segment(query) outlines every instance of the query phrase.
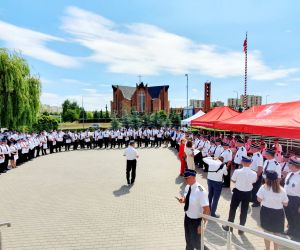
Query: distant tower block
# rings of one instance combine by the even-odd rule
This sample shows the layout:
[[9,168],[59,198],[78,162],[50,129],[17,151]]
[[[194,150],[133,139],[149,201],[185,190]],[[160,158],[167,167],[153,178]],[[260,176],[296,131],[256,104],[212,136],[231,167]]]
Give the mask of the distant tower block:
[[206,113],[210,110],[211,96],[211,82],[206,82],[204,86],[204,112]]

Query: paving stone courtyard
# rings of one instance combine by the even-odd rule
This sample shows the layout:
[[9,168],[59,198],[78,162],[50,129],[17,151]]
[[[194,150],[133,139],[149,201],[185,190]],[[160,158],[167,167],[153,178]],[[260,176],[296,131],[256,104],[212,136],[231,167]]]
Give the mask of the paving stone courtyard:
[[[158,149],[139,149],[140,158],[138,162],[136,184],[131,187],[126,186],[125,171],[125,159],[123,155],[123,150],[83,150],[58,153],[41,157],[25,164],[0,176],[0,221],[8,221],[13,225],[9,228],[1,227],[2,239],[2,249],[175,249],[185,249],[183,222],[184,215],[183,208],[175,199],[182,191],[184,185],[182,177],[178,177],[179,165],[176,155],[171,149],[165,148]],[[247,249],[264,249],[264,244],[262,240],[248,234],[241,236],[234,232],[233,241]],[[229,189],[224,188],[218,210],[222,219],[227,219],[231,193]],[[258,229],[259,208],[253,208],[249,214],[246,226]],[[225,242],[207,234],[207,236],[217,249],[225,249]],[[207,227],[222,236],[226,237],[220,226],[211,222]],[[206,187],[206,178],[199,170],[198,181]]]

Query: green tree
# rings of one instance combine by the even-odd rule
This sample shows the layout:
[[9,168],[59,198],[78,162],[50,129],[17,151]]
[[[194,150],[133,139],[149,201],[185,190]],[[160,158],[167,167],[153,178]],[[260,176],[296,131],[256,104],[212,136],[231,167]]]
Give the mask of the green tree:
[[172,110],[170,114],[169,113],[169,118],[171,122],[172,125],[175,126],[180,126],[181,119],[180,115],[176,113],[176,112]]
[[100,111],[99,117],[100,119],[104,118],[102,108]]
[[153,113],[152,113],[150,117],[151,125],[157,127],[161,127],[162,125],[162,120],[159,113],[157,112]]
[[138,113],[138,112],[133,111],[131,117],[131,123],[133,127],[137,129],[138,128],[141,126],[142,122],[140,117]]
[[117,116],[112,116],[111,125],[112,129],[115,130],[119,129],[121,126],[120,122],[118,121],[120,120],[115,117]]
[[87,119],[93,119],[94,117],[93,112],[89,111],[86,112]]
[[131,116],[127,115],[129,114],[124,114],[122,118],[121,117],[122,126],[126,128],[129,128],[132,124]]
[[98,111],[96,109],[93,113],[93,118],[95,119],[99,119],[100,118],[99,115],[100,115]]
[[40,115],[42,116],[38,117],[37,121],[32,127],[34,131],[41,131],[45,130],[47,131],[51,130],[55,130],[59,127],[58,126],[59,123],[57,119],[51,116],[44,115]]
[[148,114],[144,114],[142,118],[142,124],[144,127],[148,127],[151,126],[151,122],[150,115]]
[[16,129],[24,127],[30,127],[36,122],[40,107],[40,103],[41,85],[39,77],[31,76],[30,69],[26,60],[16,53],[11,53],[5,49],[0,49],[0,127],[6,127],[12,129]]
[[62,105],[62,120],[65,122],[72,122],[79,119],[80,117],[80,113],[81,109],[77,103],[78,102],[72,102],[68,99],[64,101]]

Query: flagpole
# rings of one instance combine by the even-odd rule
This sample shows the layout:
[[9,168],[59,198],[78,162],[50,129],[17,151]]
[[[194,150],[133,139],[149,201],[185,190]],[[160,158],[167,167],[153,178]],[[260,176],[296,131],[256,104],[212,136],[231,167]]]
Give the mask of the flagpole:
[[247,44],[248,46],[247,37],[247,31],[246,33],[246,37],[245,41],[246,43],[244,48],[245,54],[245,76],[244,91],[244,101],[243,99],[244,103],[243,103],[244,108],[247,108],[247,98],[248,100],[247,93]]

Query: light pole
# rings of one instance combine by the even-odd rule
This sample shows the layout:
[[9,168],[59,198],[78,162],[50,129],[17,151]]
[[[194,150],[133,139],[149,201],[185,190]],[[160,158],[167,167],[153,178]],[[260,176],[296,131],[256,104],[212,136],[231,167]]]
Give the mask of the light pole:
[[188,74],[185,74],[187,81],[187,109],[189,105],[188,104]]
[[82,98],[82,118],[83,130],[84,128],[84,115],[83,102],[83,95]]
[[237,107],[239,103],[237,102],[239,102],[238,99],[238,91],[232,91],[236,93],[237,97],[236,99],[237,99],[236,105],[237,103],[236,107]]
[[266,105],[268,102],[268,97],[271,95],[266,95]]

